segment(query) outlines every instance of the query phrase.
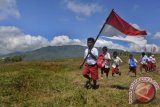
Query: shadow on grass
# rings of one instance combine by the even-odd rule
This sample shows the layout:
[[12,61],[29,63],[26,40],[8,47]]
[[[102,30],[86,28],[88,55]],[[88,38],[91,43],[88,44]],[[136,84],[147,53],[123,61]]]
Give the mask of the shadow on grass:
[[114,88],[121,90],[129,90],[129,87],[122,86],[118,85],[112,85],[109,87]]

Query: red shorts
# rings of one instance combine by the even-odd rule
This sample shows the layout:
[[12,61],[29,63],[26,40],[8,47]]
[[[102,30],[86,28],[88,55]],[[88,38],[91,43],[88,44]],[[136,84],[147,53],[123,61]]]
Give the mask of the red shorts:
[[142,64],[141,63],[140,68],[142,68],[146,69],[147,68],[147,64]]
[[147,63],[147,68],[151,69],[152,65],[152,63],[150,62]]
[[119,73],[119,68],[118,67],[114,68],[112,66],[112,73]]
[[97,64],[93,65],[91,65],[85,64],[85,67],[82,73],[84,74],[82,75],[87,75],[91,74],[91,78],[94,80],[97,80],[98,78],[98,68]]
[[154,63],[152,63],[151,68],[154,69],[156,68],[156,64]]

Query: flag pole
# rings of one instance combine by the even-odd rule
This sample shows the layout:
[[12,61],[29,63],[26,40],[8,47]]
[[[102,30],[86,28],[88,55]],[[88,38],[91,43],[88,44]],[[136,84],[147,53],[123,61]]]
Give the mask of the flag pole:
[[[102,31],[105,26],[105,24],[107,21],[109,17],[113,10],[114,12],[114,9],[112,9],[109,15],[105,21],[97,36],[93,45],[94,46],[100,35]],[[80,66],[80,70],[82,68],[89,54],[90,53],[88,53],[84,60],[83,61],[83,62]],[[92,46],[92,48],[93,48],[93,47]],[[92,49],[91,48],[91,50],[92,50]]]

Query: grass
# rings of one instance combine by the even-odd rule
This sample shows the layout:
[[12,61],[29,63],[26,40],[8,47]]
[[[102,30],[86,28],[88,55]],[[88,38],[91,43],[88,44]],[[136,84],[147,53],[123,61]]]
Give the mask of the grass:
[[[82,70],[79,69],[79,65],[82,63],[83,59],[79,58],[73,59],[68,59],[52,61],[37,61],[27,62],[5,63],[1,63],[0,66],[0,107],[66,107],[64,106],[71,107],[129,107],[127,106],[135,107],[155,107],[159,107],[160,97],[160,91],[157,92],[156,97],[153,101],[146,104],[141,104],[137,103],[130,105],[128,103],[128,90],[130,83],[136,78],[127,76],[128,67],[127,62],[127,56],[121,56],[124,62],[121,66],[122,76],[112,77],[110,72],[108,79],[104,78],[105,79],[99,79],[97,83],[101,86],[97,90],[89,89],[85,89],[84,86],[85,80],[81,74]],[[150,76],[160,84],[160,72],[153,72],[148,73],[140,74],[138,68],[137,70],[138,74],[137,77],[144,76]],[[124,89],[119,89],[115,87],[124,87]],[[156,56],[158,60],[159,58],[159,56]],[[157,70],[159,71],[159,66]]]

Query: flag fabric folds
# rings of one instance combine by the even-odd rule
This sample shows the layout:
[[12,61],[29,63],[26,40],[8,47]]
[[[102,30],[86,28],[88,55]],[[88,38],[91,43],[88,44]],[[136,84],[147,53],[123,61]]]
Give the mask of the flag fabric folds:
[[147,34],[146,31],[140,30],[137,29],[128,23],[119,16],[118,15],[114,10],[112,10],[105,23],[104,24],[104,25],[100,34],[101,36],[111,39],[120,40],[129,42],[134,43],[140,45],[145,45],[147,42],[146,38],[145,40]]

